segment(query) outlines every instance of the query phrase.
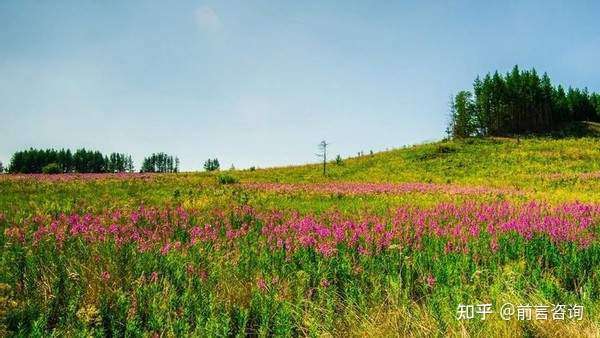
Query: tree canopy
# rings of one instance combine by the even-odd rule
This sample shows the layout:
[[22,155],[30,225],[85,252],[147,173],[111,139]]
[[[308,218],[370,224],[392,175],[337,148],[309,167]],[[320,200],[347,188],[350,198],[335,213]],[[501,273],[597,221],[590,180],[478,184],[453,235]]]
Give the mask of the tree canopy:
[[8,168],[10,173],[43,173],[44,171],[55,173],[96,173],[119,172],[133,172],[134,168],[132,159],[130,155],[118,153],[113,153],[109,156],[105,156],[99,151],[86,150],[84,148],[76,150],[73,154],[69,149],[54,150],[56,149],[36,149],[30,148],[29,150],[19,151],[13,154]]
[[217,158],[213,159],[210,159],[206,160],[203,166],[206,171],[214,171],[219,169],[220,168],[220,164]]
[[473,84],[473,91],[461,91],[453,99],[451,105],[451,116],[448,132],[455,137],[464,137],[476,135],[491,136],[532,133],[542,133],[555,130],[568,122],[581,121],[600,121],[600,94],[588,92],[587,88],[581,89],[569,87],[566,91],[561,85],[554,86],[546,72],[540,77],[535,69],[529,70],[521,70],[516,65],[511,71],[503,75],[496,71],[493,75],[488,73],[483,79],[477,77]]
[[177,158],[162,152],[158,153],[154,153],[148,157],[145,158],[140,171],[142,172],[159,173],[175,173],[179,171],[179,159]]

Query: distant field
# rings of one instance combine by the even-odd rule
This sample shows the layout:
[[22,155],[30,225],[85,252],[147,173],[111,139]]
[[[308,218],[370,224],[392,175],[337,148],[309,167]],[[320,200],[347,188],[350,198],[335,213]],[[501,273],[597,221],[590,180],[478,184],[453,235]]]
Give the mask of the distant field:
[[[251,335],[418,336],[442,335],[505,336],[600,336],[600,137],[575,138],[472,139],[431,143],[346,159],[340,164],[328,163],[328,175],[324,178],[319,164],[266,169],[225,171],[218,173],[79,175],[0,175],[0,243],[3,253],[0,259],[0,334],[73,336],[102,335],[193,335],[198,336]],[[504,320],[498,314],[502,303],[549,306],[551,317],[556,304],[584,306],[583,317],[554,320]],[[486,319],[458,320],[458,305],[490,303],[495,311]],[[218,175],[232,175],[239,183],[219,184]]]

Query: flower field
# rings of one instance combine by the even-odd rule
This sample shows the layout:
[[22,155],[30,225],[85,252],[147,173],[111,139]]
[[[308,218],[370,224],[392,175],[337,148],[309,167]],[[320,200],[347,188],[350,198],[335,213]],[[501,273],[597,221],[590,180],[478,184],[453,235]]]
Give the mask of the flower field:
[[[241,183],[219,184],[215,174],[29,175],[0,175],[0,246],[0,331],[1,335],[54,336],[328,336],[599,336],[600,332],[600,201],[598,175],[600,144],[596,138],[577,141],[525,139],[518,148],[510,141],[454,145],[456,152],[437,156],[432,144],[348,160],[343,167],[333,167],[330,179],[313,179],[311,166],[228,172],[240,179]],[[564,319],[533,317],[523,320],[501,317],[500,308],[504,303],[534,307],[576,304],[584,309],[580,319],[566,313]],[[460,319],[460,305],[492,304],[487,318]],[[496,159],[495,166],[466,161],[474,153]],[[469,175],[447,171],[448,163],[462,162]],[[518,160],[520,167],[510,170],[513,178],[495,173]],[[563,155],[563,163],[552,172],[539,169],[558,160]],[[420,171],[427,172],[423,180],[411,179]],[[414,165],[412,172],[399,169]],[[557,149],[555,153],[539,149]]]

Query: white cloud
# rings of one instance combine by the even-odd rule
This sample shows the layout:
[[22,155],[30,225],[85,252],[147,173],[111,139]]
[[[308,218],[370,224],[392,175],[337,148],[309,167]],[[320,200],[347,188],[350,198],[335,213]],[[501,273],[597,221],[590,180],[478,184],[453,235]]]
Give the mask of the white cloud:
[[213,32],[220,30],[222,28],[222,24],[220,19],[218,15],[212,7],[206,6],[202,6],[195,11],[195,18],[197,23],[202,29],[206,31]]

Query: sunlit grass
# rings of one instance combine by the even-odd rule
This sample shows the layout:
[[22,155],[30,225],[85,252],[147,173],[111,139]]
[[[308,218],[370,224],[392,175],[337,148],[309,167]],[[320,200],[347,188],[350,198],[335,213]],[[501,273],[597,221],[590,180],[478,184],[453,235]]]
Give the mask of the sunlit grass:
[[[571,138],[475,139],[427,144],[344,160],[343,165],[329,164],[327,177],[322,176],[319,164],[267,169],[227,171],[242,183],[220,184],[215,173],[187,173],[133,177],[14,177],[0,176],[0,247],[0,335],[75,336],[121,335],[204,336],[242,335],[375,336],[598,336],[600,332],[599,220],[579,211],[577,201],[592,207],[600,202],[600,138]],[[560,241],[545,232],[526,239],[527,233],[505,231],[493,239],[485,224],[476,223],[477,233],[470,236],[471,214],[455,220],[442,210],[467,210],[479,206],[507,205],[537,217],[562,206],[578,209],[563,217],[548,218],[563,225],[585,225],[586,230]],[[516,304],[581,304],[586,308],[583,320],[503,320],[493,313],[488,320],[456,320],[457,304],[493,303],[495,311],[505,302]],[[270,240],[263,230],[280,221],[290,226],[314,220],[324,233],[335,224],[370,222],[365,233],[378,238],[364,248],[345,237],[334,247],[291,248],[305,239],[302,230],[291,230]],[[428,234],[415,241],[420,215],[448,227],[463,226],[456,236]],[[400,228],[394,217],[402,210],[416,210],[404,232],[397,231],[389,244],[382,239],[381,232]],[[429,190],[394,189],[381,185],[348,185],[343,182],[383,182],[432,184]],[[108,240],[82,236],[88,226],[97,226],[92,233],[112,230]],[[509,216],[524,228],[537,220]],[[532,200],[544,205],[541,215],[530,210]],[[275,190],[260,182],[282,183],[288,190]],[[147,214],[149,219],[131,220],[134,213]],[[90,217],[91,221],[72,222],[69,217]],[[149,240],[140,245],[133,229]],[[292,241],[276,250],[277,239]],[[121,230],[126,242],[117,241]],[[374,227],[378,221],[385,225],[381,229]]]

